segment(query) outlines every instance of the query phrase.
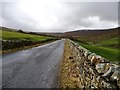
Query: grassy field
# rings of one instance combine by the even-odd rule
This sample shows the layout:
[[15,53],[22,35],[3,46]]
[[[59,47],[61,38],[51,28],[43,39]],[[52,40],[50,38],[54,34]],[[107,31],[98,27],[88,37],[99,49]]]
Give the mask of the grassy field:
[[2,34],[1,33],[0,35],[2,35],[2,38],[4,40],[24,40],[37,41],[44,41],[48,39],[53,39],[53,37],[43,36],[36,35],[26,34],[18,32],[10,31],[6,31],[2,30]]
[[112,38],[114,39],[104,40],[96,44],[88,43],[83,43],[78,41],[74,41],[76,42],[80,45],[84,47],[92,52],[93,52],[104,57],[105,58],[113,62],[120,62],[120,57],[118,53],[119,49],[118,51],[118,38]]
[[105,40],[102,40],[102,41],[98,43],[100,45],[109,47],[114,48],[118,48],[118,41],[120,38],[120,37],[116,38],[118,37],[109,39]]
[[[32,34],[23,33],[16,31],[11,30],[13,29],[3,28],[1,29],[0,30],[0,40],[2,40],[2,53],[5,53],[3,52],[7,53],[8,52],[9,53],[10,52],[19,50],[31,47],[37,46],[50,41],[56,40],[56,38],[48,36],[43,36]],[[0,52],[1,54],[1,50]]]

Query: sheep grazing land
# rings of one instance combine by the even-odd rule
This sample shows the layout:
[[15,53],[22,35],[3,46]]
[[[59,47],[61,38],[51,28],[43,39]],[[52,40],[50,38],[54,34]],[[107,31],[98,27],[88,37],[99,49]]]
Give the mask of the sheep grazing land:
[[12,29],[5,28],[1,28],[0,31],[1,31],[0,34],[2,45],[2,51],[0,52],[5,53],[6,53],[14,51],[21,49],[23,49],[27,47],[25,46],[29,47],[33,46],[37,46],[43,43],[50,41],[56,40],[54,37],[46,36],[37,35],[24,33],[25,32],[16,31],[10,30]]

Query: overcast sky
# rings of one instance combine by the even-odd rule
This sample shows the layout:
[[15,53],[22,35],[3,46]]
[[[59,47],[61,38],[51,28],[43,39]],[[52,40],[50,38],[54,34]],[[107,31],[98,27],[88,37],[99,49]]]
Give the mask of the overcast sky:
[[79,0],[71,1],[49,0],[18,0],[14,1],[8,0],[3,1],[5,2],[0,2],[0,6],[2,6],[2,11],[0,14],[0,21],[2,21],[0,24],[0,26],[5,26],[14,28],[21,29],[28,31],[43,32],[64,32],[79,29],[94,29],[109,28],[113,28],[118,26],[118,4],[117,0],[109,0],[112,2],[96,2],[99,0],[88,2],[85,0],[86,2],[82,2]]

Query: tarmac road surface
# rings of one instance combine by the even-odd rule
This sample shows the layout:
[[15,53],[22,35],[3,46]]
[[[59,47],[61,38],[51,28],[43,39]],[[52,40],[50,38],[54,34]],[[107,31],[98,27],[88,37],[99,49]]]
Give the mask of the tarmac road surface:
[[59,40],[54,42],[40,46],[25,50],[18,51],[14,53],[8,54],[2,56],[2,88],[57,88],[59,83],[58,84],[58,80],[59,68],[60,62],[62,59],[62,57],[64,49],[64,40]]

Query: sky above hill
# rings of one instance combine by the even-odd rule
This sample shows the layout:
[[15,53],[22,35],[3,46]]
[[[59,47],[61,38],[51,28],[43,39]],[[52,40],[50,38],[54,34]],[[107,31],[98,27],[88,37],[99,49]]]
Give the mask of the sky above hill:
[[13,28],[22,29],[27,31],[40,32],[64,32],[72,30],[72,31],[78,29],[98,29],[109,28],[113,28],[118,26],[118,0],[109,0],[109,3],[108,0],[3,0],[5,1],[0,1],[0,5],[1,9],[0,10],[0,21],[2,21],[0,24],[0,26],[5,26]]

